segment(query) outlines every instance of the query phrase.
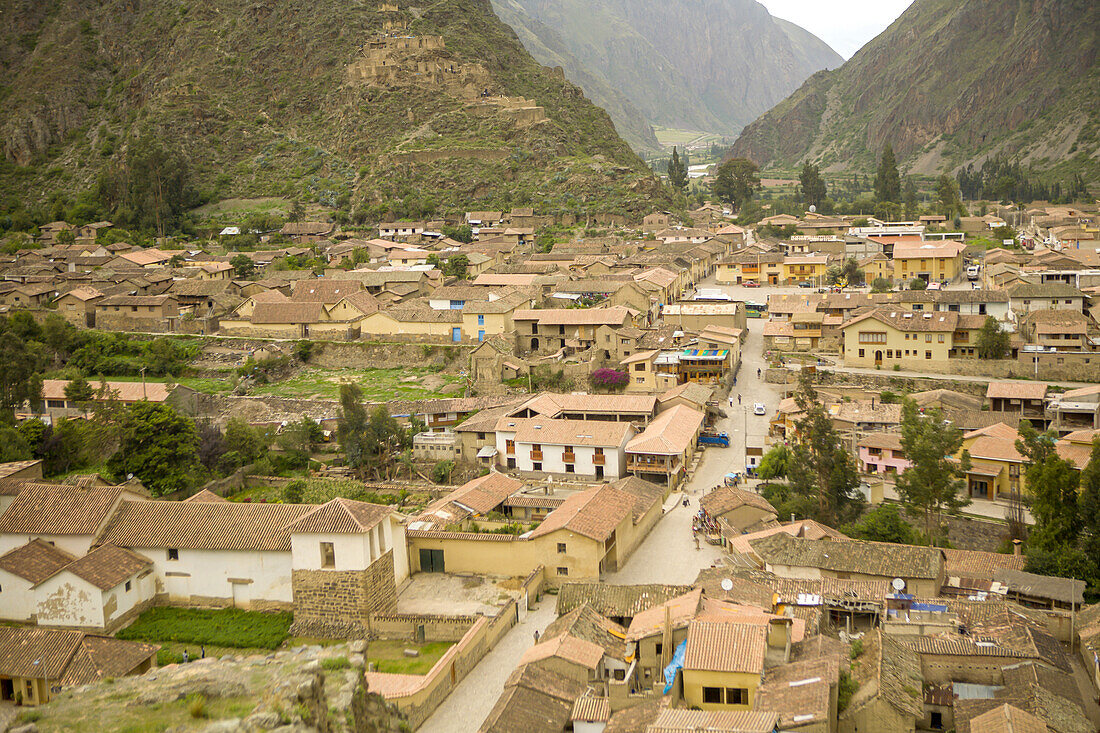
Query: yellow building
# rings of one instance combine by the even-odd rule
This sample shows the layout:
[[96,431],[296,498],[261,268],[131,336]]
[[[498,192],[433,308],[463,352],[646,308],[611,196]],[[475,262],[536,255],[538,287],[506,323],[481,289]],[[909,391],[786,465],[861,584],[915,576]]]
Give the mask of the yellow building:
[[787,284],[794,284],[806,282],[816,285],[823,285],[829,259],[828,255],[804,255],[800,256],[788,256],[783,259],[782,268],[782,281]]
[[956,241],[934,242],[900,242],[894,245],[893,253],[894,271],[894,279],[909,281],[914,278],[920,278],[930,282],[935,281],[953,281],[964,273],[964,244]]
[[969,451],[971,466],[966,475],[968,495],[973,498],[993,500],[1002,495],[1027,494],[1026,475],[1027,459],[1017,451],[1015,443],[1019,436],[1017,430],[1003,422],[964,434],[962,447],[957,455],[961,457],[963,451]]
[[893,279],[893,262],[883,254],[877,253],[858,260],[858,267],[863,273],[865,283],[871,284],[875,279]]
[[716,283],[721,284],[741,284],[749,282],[774,285],[779,284],[783,274],[783,255],[778,252],[742,252],[717,263],[716,270]]
[[695,621],[689,626],[683,666],[683,697],[687,706],[708,710],[752,710],[756,691],[760,684],[767,647],[768,630],[765,626],[732,623]]
[[917,312],[882,309],[861,314],[841,325],[842,340],[841,354],[847,366],[862,367],[891,367],[899,364],[901,369],[919,369],[931,362],[941,366],[951,359],[976,357],[977,336],[985,320],[985,315],[961,315],[956,312]]

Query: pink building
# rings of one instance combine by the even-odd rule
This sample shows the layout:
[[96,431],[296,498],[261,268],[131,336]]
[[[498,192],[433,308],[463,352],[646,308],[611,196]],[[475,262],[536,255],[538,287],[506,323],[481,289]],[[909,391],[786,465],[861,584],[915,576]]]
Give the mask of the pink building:
[[858,457],[861,471],[865,473],[883,474],[888,473],[901,473],[912,464],[905,458],[900,441],[900,435],[893,433],[871,433],[858,442]]

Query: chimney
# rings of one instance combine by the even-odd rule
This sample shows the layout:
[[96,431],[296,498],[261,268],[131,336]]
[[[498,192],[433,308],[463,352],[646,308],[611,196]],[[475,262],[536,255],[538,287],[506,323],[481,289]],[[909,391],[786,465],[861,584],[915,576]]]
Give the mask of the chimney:
[[1013,555],[1018,556],[1022,556],[1022,547],[1023,541],[1020,539],[1013,539]]

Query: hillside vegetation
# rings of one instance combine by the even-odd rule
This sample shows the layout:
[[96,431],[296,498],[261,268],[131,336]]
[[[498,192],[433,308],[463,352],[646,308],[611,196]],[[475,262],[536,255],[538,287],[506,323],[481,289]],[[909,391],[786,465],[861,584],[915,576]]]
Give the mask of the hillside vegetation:
[[916,0],[893,24],[837,70],[814,74],[801,88],[742,131],[732,154],[747,157],[764,166],[793,166],[804,160],[821,164],[827,170],[869,170],[887,141],[912,173],[931,174],[997,155],[1017,158],[1031,167],[1063,174],[1074,172],[1095,180],[1100,169],[1100,65],[1097,60],[1097,29],[1100,25],[1100,6],[1093,0]]
[[[392,5],[354,0],[215,0],[208,2],[106,0],[93,4],[64,0],[0,0],[0,77],[2,167],[0,187],[8,196],[3,208],[38,205],[82,190],[89,209],[112,197],[93,193],[106,171],[112,187],[136,175],[128,146],[141,139],[145,156],[179,162],[195,204],[232,196],[296,195],[342,209],[427,216],[449,208],[533,205],[544,211],[649,210],[661,188],[617,134],[607,114],[586,99],[578,87],[534,61],[485,0],[443,0],[418,8],[403,0]],[[442,44],[392,52],[372,50],[386,32],[396,37],[442,37]],[[362,71],[371,65],[386,65],[381,74]]]

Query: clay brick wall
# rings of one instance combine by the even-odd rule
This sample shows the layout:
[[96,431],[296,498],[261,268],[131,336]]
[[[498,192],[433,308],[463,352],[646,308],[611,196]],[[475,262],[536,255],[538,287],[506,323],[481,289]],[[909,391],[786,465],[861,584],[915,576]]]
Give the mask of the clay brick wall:
[[293,634],[354,638],[366,635],[371,613],[391,613],[396,611],[397,600],[392,549],[363,571],[310,570],[293,570],[292,583],[294,602]]

